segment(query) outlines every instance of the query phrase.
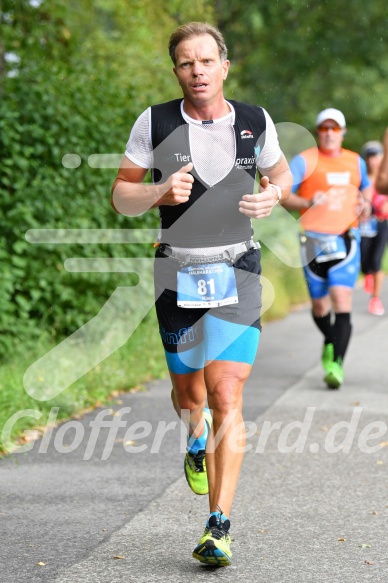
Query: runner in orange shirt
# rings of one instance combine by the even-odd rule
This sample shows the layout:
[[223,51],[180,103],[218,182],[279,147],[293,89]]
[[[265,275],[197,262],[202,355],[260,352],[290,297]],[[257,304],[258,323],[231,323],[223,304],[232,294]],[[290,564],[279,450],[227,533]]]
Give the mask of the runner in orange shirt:
[[324,337],[322,363],[325,373],[324,380],[329,388],[338,389],[343,381],[343,361],[351,333],[352,294],[360,268],[360,238],[358,226],[358,214],[370,212],[370,206],[363,204],[363,197],[370,199],[370,185],[364,161],[357,153],[341,148],[346,131],[345,117],[340,110],[329,108],[319,113],[316,120],[318,148],[311,148],[296,156],[291,162],[290,166],[293,176],[293,192],[284,206],[290,210],[298,210],[301,215],[301,223],[304,232],[301,236],[301,249],[305,277],[312,303],[312,318]]

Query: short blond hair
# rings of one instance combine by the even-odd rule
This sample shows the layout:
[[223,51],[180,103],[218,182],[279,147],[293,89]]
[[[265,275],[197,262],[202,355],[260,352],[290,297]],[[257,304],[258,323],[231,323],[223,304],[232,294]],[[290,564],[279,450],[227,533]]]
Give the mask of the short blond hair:
[[216,42],[218,47],[220,58],[223,61],[227,59],[227,49],[223,35],[218,28],[207,23],[199,22],[191,22],[180,26],[171,34],[169,42],[169,54],[175,66],[176,64],[176,48],[179,43],[192,37],[208,34],[212,36]]

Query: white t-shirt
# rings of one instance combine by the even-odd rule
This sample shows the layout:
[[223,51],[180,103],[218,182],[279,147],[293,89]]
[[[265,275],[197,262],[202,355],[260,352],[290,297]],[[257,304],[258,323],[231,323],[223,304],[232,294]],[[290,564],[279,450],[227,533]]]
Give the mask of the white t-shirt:
[[[235,111],[231,103],[227,102],[231,110],[226,116],[215,120],[209,124],[202,124],[202,121],[192,119],[184,112],[182,99],[181,106],[181,112],[184,119],[189,125],[190,149],[194,166],[198,175],[207,185],[212,186],[227,176],[234,166],[236,154],[236,144],[234,127],[235,117]],[[153,152],[151,136],[151,108],[147,108],[137,119],[132,129],[126,148],[125,155],[135,164],[146,169],[153,168]],[[259,170],[263,172],[266,168],[270,168],[278,162],[282,154],[279,144],[275,126],[267,111],[263,109],[266,122],[264,145],[258,156],[256,163]]]

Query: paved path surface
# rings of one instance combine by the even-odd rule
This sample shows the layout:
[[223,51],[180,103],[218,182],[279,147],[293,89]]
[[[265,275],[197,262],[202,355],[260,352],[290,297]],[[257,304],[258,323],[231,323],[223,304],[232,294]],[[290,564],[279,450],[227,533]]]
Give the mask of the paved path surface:
[[[244,418],[251,423],[250,449],[245,457],[232,516],[233,565],[225,569],[207,569],[191,558],[191,551],[203,529],[207,513],[206,499],[196,496],[188,489],[182,472],[181,431],[169,401],[169,382],[151,383],[147,391],[121,397],[121,401],[104,414],[105,421],[115,419],[127,422],[114,437],[108,429],[90,425],[100,412],[96,410],[69,426],[61,425],[53,431],[46,453],[38,453],[43,444],[38,441],[29,453],[12,455],[0,462],[0,583],[126,583],[175,582],[221,580],[274,583],[286,582],[337,583],[387,582],[388,454],[388,317],[373,317],[366,312],[366,297],[360,288],[355,293],[354,334],[345,365],[346,383],[340,391],[328,391],[324,386],[319,362],[320,338],[314,328],[307,308],[291,314],[287,319],[264,326],[258,359],[245,389]],[[161,421],[172,424],[160,443]],[[144,447],[142,452],[125,451],[125,447]],[[141,429],[148,429],[148,437],[140,437]],[[71,452],[74,437],[80,442]],[[55,450],[63,444],[64,454]]]

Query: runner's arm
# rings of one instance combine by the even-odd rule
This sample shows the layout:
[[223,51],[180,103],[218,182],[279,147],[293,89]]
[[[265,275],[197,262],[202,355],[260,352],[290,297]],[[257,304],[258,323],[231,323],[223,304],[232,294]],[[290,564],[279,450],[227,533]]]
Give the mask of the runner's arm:
[[371,185],[359,191],[358,201],[356,209],[356,213],[360,220],[364,220],[369,218],[371,214],[372,210],[372,201],[373,191]]
[[278,195],[276,189],[272,189],[272,193],[275,199],[275,204],[278,202],[283,205],[290,195],[292,183],[292,175],[287,161],[283,153],[282,153],[277,163],[273,166],[269,168],[260,168],[260,172],[263,177],[268,177],[269,181],[269,187],[270,189],[272,184],[278,186],[281,190],[281,200],[278,199]]
[[290,168],[292,175],[292,186],[291,193],[284,206],[288,210],[296,210],[298,211],[312,207],[313,201],[300,196],[297,193],[298,189],[304,178],[306,170],[306,164],[305,160],[301,155],[297,155],[292,159],[290,164]]
[[192,163],[188,164],[183,167],[177,172],[170,176],[168,180],[164,183],[159,185],[145,184],[143,182],[148,170],[139,166],[124,156],[117,176],[112,188],[112,192],[111,203],[116,212],[129,216],[137,216],[142,214],[148,210],[163,205],[174,206],[188,201],[194,179],[189,173],[192,168]]
[[376,181],[376,189],[378,193],[383,194],[388,194],[388,127],[385,132],[384,139],[384,154]]

